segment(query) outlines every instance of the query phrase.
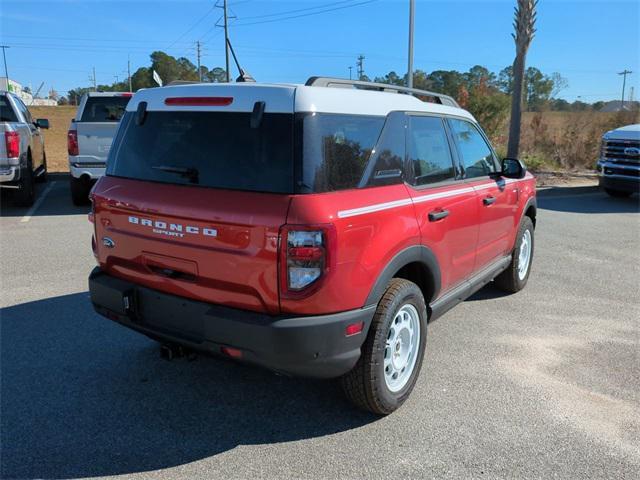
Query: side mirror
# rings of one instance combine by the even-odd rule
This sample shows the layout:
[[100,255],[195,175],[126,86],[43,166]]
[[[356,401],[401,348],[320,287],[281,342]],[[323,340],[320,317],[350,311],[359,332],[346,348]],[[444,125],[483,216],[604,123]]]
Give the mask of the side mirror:
[[525,177],[526,171],[526,167],[522,161],[518,159],[510,158],[506,158],[502,160],[502,169],[501,176],[508,178],[517,179],[521,179]]
[[38,127],[42,129],[49,129],[49,120],[47,119],[37,119],[36,122],[35,122]]

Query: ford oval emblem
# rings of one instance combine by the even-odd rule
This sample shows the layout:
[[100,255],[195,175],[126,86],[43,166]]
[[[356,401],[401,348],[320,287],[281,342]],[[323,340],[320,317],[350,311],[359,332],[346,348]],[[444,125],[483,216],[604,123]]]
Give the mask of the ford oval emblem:
[[640,155],[640,148],[632,147],[628,147],[624,149],[624,154],[630,156],[636,156]]
[[109,248],[113,248],[115,247],[115,243],[111,238],[107,237],[103,237],[102,242],[105,247]]

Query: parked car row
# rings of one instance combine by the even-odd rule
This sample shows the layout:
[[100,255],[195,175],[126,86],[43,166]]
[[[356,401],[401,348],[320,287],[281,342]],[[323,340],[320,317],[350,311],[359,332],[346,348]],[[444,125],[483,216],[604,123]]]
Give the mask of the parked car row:
[[47,119],[33,119],[27,107],[18,96],[8,92],[1,92],[0,97],[0,133],[4,140],[0,145],[0,186],[5,189],[13,190],[15,202],[22,206],[29,206],[33,204],[35,197],[35,188],[34,183],[46,181],[47,167],[43,130],[49,128],[49,123]]

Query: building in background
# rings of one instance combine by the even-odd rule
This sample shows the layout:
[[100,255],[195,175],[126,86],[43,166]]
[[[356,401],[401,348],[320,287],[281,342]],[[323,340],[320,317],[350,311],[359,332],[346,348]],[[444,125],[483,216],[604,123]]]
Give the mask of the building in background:
[[0,77],[0,91],[9,91],[19,96],[27,106],[53,106],[57,105],[57,101],[52,98],[34,98],[32,94],[24,89],[22,85],[14,80],[8,79],[5,77]]

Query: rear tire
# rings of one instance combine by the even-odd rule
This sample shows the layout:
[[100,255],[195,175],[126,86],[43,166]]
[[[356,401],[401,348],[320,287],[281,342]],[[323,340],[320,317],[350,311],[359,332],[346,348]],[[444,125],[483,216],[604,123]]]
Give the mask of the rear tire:
[[19,206],[26,207],[32,206],[35,200],[35,192],[34,177],[30,153],[27,162],[27,166],[19,183],[19,189],[14,192],[14,203]]
[[80,206],[87,205],[89,201],[88,195],[90,191],[90,182],[85,181],[81,178],[79,179],[72,176],[70,178],[70,189],[73,205]]
[[606,188],[605,191],[609,196],[616,198],[627,198],[631,196],[633,192],[616,190]]
[[379,303],[366,339],[362,347],[362,354],[354,368],[341,378],[342,387],[348,399],[360,408],[381,415],[390,414],[401,406],[409,396],[415,385],[422,365],[426,342],[427,316],[426,306],[421,290],[413,283],[405,279],[393,278]]
[[516,244],[512,254],[512,259],[507,269],[498,276],[494,280],[496,286],[502,290],[511,293],[515,293],[523,289],[527,283],[531,268],[534,251],[534,228],[533,223],[530,217],[524,216],[519,227],[516,239]]

